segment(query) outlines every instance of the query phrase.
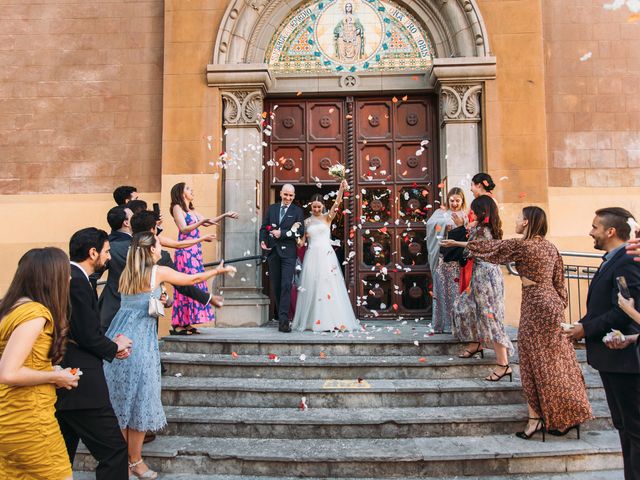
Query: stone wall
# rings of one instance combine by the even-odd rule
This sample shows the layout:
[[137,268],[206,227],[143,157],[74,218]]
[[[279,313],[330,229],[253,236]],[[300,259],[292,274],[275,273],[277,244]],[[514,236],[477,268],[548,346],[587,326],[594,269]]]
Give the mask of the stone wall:
[[604,0],[544,0],[543,6],[547,96],[548,152],[550,167],[549,184],[558,187],[609,187],[640,186],[640,23],[634,23],[626,6],[616,11],[604,10]]
[[142,191],[160,191],[163,46],[163,0],[137,1],[114,0],[108,3],[91,0],[42,1],[36,0],[15,0],[2,3],[0,14],[0,194],[54,194],[111,192],[116,184],[134,184]]

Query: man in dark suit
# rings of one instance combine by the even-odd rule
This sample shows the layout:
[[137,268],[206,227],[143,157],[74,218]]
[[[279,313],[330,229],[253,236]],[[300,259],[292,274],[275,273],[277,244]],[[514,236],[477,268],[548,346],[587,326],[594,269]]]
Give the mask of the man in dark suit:
[[606,251],[603,262],[591,281],[587,298],[587,314],[566,335],[575,340],[586,338],[587,355],[588,363],[600,373],[614,425],[619,432],[622,448],[626,480],[640,480],[640,354],[635,345],[615,350],[607,348],[602,339],[613,329],[618,330],[625,336],[631,336],[640,333],[640,327],[618,307],[618,292],[617,277],[624,277],[636,305],[640,305],[640,266],[625,250],[626,243],[629,239],[631,228],[628,221],[634,217],[626,209],[614,207],[597,210],[590,235],[594,240],[595,249]]
[[296,240],[304,235],[304,211],[292,203],[295,197],[295,190],[292,184],[285,184],[280,191],[281,202],[270,206],[267,211],[260,232],[260,244],[263,251],[267,252],[267,260],[269,268],[269,278],[272,292],[275,299],[275,309],[279,325],[279,332],[291,332],[289,313],[292,281],[295,270],[297,245]]
[[109,259],[109,244],[106,232],[92,227],[77,231],[71,238],[69,248],[71,263],[70,300],[71,310],[67,349],[61,365],[65,367],[78,368],[82,371],[82,378],[76,389],[70,390],[61,389],[57,390],[56,414],[71,462],[73,463],[79,440],[83,442],[98,462],[96,473],[97,480],[123,480],[128,478],[128,460],[127,445],[120,429],[110,401],[108,389],[103,370],[103,359],[110,362],[117,358],[126,362],[132,343],[126,336],[118,336],[114,342],[105,336],[101,327],[96,297],[88,276],[103,267]]
[[110,257],[108,278],[100,296],[98,305],[99,307],[101,324],[106,332],[120,305],[119,280],[125,265],[129,247],[131,242],[132,232],[130,223],[133,212],[128,208],[124,206],[117,206],[109,210],[107,217],[107,221],[112,230],[108,238],[110,246]]

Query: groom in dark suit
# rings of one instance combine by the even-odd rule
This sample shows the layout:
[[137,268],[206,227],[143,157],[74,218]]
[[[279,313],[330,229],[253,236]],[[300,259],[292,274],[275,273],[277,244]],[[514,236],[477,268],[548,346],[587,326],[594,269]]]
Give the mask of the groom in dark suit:
[[625,277],[631,297],[635,300],[635,305],[640,305],[640,263],[634,262],[633,257],[626,252],[625,247],[630,237],[631,228],[629,219],[633,219],[632,214],[623,208],[614,207],[597,210],[590,235],[594,240],[595,249],[606,251],[603,262],[593,278],[588,291],[586,315],[566,334],[575,340],[586,338],[587,356],[588,363],[600,373],[614,425],[619,432],[623,453],[625,480],[640,480],[640,353],[636,345],[614,350],[608,348],[603,342],[603,337],[613,329],[619,330],[624,336],[631,336],[640,333],[640,327],[618,307],[618,287],[616,278]]
[[291,332],[289,313],[292,282],[295,269],[297,248],[296,239],[304,235],[304,214],[302,209],[292,204],[295,194],[295,190],[292,184],[285,184],[280,191],[281,202],[270,206],[267,211],[260,232],[260,246],[267,254],[271,290],[275,299],[275,309],[279,325],[279,332]]

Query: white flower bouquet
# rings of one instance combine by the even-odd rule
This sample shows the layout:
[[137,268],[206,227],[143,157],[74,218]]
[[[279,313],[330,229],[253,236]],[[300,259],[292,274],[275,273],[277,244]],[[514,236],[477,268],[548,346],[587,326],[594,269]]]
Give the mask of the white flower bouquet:
[[338,164],[331,166],[328,170],[329,175],[335,178],[340,181],[346,179],[346,169],[344,165],[342,164]]

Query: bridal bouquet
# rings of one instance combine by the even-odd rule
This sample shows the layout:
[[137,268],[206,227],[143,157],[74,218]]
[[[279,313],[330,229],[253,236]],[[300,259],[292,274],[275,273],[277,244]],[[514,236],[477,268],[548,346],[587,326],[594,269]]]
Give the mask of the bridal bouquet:
[[344,165],[342,164],[337,164],[332,166],[328,169],[328,171],[329,175],[341,181],[346,179],[346,169]]

